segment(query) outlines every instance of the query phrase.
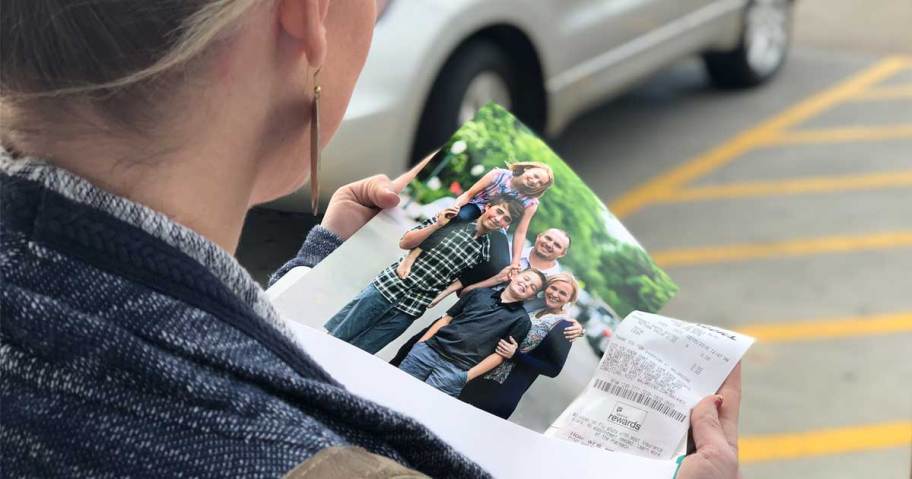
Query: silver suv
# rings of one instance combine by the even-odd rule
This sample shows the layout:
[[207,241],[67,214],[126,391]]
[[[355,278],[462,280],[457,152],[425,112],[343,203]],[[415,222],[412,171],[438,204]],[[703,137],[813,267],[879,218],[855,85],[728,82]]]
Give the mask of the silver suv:
[[[327,197],[339,185],[376,173],[396,174],[442,143],[482,105],[492,100],[512,110],[527,125],[550,136],[558,133],[575,116],[617,94],[640,79],[681,58],[696,54],[701,55],[712,83],[725,89],[755,86],[773,77],[784,63],[790,40],[793,0],[379,0],[380,11],[373,46],[342,126],[323,156],[328,166],[320,172]],[[306,210],[304,195],[297,194],[275,203],[274,207]]]

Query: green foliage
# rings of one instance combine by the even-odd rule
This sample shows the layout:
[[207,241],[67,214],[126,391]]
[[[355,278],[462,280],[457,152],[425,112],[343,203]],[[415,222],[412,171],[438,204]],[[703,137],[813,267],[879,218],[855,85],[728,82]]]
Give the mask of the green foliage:
[[552,227],[563,229],[573,238],[572,247],[560,263],[575,274],[589,293],[604,300],[622,317],[634,310],[656,312],[676,293],[678,289],[665,272],[658,268],[645,252],[637,246],[623,242],[611,236],[605,220],[610,214],[601,201],[563,161],[535,134],[503,108],[491,103],[480,110],[474,119],[461,127],[443,148],[441,153],[410,186],[410,192],[418,202],[425,204],[443,197],[454,196],[470,187],[486,172],[513,162],[537,161],[549,165],[555,173],[555,184],[544,195],[529,228],[528,236],[531,241],[539,232]]

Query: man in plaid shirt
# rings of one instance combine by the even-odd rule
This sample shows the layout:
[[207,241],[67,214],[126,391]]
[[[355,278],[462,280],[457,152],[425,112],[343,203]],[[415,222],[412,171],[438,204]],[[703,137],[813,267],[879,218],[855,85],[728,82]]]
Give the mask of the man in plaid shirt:
[[397,272],[401,259],[384,270],[353,300],[332,317],[324,326],[334,336],[373,354],[380,350],[403,333],[413,321],[422,315],[436,295],[450,284],[462,273],[490,259],[490,240],[487,233],[508,227],[514,218],[520,218],[523,210],[522,204],[512,196],[491,199],[479,218],[473,223],[449,223],[458,213],[458,208],[448,208],[406,233],[400,240],[400,248],[408,250],[423,246],[409,272],[402,278]]

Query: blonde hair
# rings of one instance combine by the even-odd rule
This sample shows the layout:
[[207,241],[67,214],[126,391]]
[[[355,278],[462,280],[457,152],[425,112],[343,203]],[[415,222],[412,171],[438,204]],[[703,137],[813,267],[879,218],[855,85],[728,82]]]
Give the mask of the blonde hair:
[[547,181],[543,182],[539,187],[531,190],[524,187],[516,188],[522,193],[528,196],[537,198],[543,195],[553,184],[555,180],[554,173],[550,166],[539,162],[516,162],[507,164],[507,168],[511,171],[514,177],[519,177],[528,170],[538,168],[543,169],[547,175]]
[[[76,6],[62,6],[59,11],[45,12],[56,19],[50,32],[34,24],[45,20],[35,18],[35,13],[24,10],[10,11],[5,5],[4,15],[10,23],[4,25],[8,35],[43,35],[39,38],[18,38],[10,52],[4,51],[2,87],[4,100],[27,100],[41,98],[83,95],[95,92],[113,92],[157,77],[183,65],[207,51],[211,44],[240,24],[240,20],[253,6],[268,0],[178,0],[145,2],[141,10],[125,3],[110,8],[111,3],[98,0],[83,0]],[[168,19],[138,27],[133,38],[125,39],[131,32],[106,28],[99,19],[99,12],[110,13],[113,18],[104,17],[110,23],[123,21],[122,25],[131,25],[129,15],[151,17],[159,15]],[[99,45],[98,49],[108,48],[106,59],[100,61],[93,45]],[[129,62],[143,62],[136,57],[148,54],[147,65],[138,67]],[[155,47],[144,50],[130,47],[135,44]],[[98,74],[87,74],[86,70],[97,66]],[[99,36],[103,37],[95,43],[86,39]],[[154,59],[156,48],[164,54]],[[57,62],[55,69],[46,67]],[[68,42],[74,46],[63,48]],[[81,62],[86,64],[81,68],[77,65]]]
[[579,286],[577,281],[573,274],[569,272],[562,272],[549,276],[543,288],[543,290],[555,283],[560,282],[569,283],[573,291],[570,299],[567,304],[575,303],[578,299],[579,293]]

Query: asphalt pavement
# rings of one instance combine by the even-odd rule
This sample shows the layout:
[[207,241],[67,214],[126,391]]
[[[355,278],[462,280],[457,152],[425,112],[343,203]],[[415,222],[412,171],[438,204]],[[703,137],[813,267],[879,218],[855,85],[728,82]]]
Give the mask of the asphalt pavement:
[[[845,477],[908,478],[912,440],[912,364],[906,358],[912,342],[912,295],[908,275],[912,262],[912,154],[912,94],[908,91],[912,62],[907,58],[797,50],[780,79],[764,89],[738,94],[721,94],[702,88],[699,70],[680,65],[641,89],[585,117],[559,142],[559,150],[603,197],[682,289],[663,314],[745,331],[760,338],[745,359],[741,457],[746,477],[802,478]],[[600,124],[626,131],[606,135],[593,132]]]
[[[912,361],[908,360],[912,337],[912,213],[912,57],[899,57],[875,51],[851,51],[798,47],[775,83],[746,92],[721,92],[710,88],[698,64],[684,61],[621,97],[578,118],[552,145],[610,207],[682,288],[662,314],[745,331],[760,339],[744,360],[741,457],[746,478],[908,478],[912,454]],[[296,250],[312,222],[309,216],[256,210],[248,219],[238,256],[260,281]]]

